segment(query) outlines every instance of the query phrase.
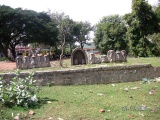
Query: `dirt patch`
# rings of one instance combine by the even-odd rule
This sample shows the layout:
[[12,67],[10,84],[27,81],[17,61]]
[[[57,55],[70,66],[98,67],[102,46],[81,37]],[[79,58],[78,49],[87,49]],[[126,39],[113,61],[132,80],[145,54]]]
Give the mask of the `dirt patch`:
[[16,63],[14,62],[0,62],[0,71],[7,70],[12,70],[16,69]]
[[[0,71],[11,70],[15,70],[16,68],[16,62],[0,62]],[[57,61],[52,61],[50,62],[52,67],[57,67],[59,64],[59,62]]]

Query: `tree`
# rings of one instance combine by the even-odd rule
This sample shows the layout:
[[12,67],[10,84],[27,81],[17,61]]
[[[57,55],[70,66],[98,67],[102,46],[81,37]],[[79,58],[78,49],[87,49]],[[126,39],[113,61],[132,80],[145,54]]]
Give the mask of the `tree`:
[[56,44],[61,48],[60,61],[60,67],[63,67],[63,60],[62,60],[64,52],[65,45],[68,44],[74,43],[73,40],[73,31],[75,23],[75,22],[62,12],[63,13],[54,12],[56,13],[49,13],[52,19],[54,19],[56,21],[56,25],[58,29],[58,36],[59,42]]
[[82,22],[76,22],[74,29],[74,34],[73,32],[74,36],[74,40],[80,43],[81,48],[83,49],[84,43],[86,43],[86,41],[90,39],[88,35],[91,30],[92,32],[93,28],[90,23],[86,21],[84,22],[80,21]]
[[95,37],[94,41],[97,48],[103,52],[101,53],[105,53],[109,50],[120,50],[127,49],[126,30],[127,31],[125,24],[121,17],[118,15],[110,15],[112,16],[107,16],[102,18],[98,24],[96,26]]
[[[151,40],[155,45],[156,43],[156,45],[160,51],[160,32],[159,30],[158,32],[147,36],[147,38]],[[157,5],[158,6],[152,6],[155,8],[153,9],[158,19],[159,25],[160,25],[160,0],[159,1]],[[160,30],[160,28],[158,29]],[[159,27],[160,27],[160,26],[159,26]]]
[[68,40],[71,39],[73,39],[71,34],[70,31],[71,27],[70,24],[71,26],[73,21],[69,18],[68,17],[64,19],[63,18],[58,27],[59,31],[60,35],[59,33],[59,38],[63,40],[61,47],[60,63],[60,66],[63,67],[63,63],[62,59],[64,52],[64,46],[67,40],[68,39],[66,38],[70,38]]
[[124,18],[126,21],[128,25],[127,30],[127,37],[129,41],[130,53],[136,57],[139,56],[143,57],[155,55],[158,55],[158,51],[157,53],[156,47],[152,42],[147,39],[147,35],[152,34],[158,31],[159,31],[158,19],[157,19],[156,15],[153,11],[151,5],[150,5],[144,0],[132,0],[132,12],[128,14],[125,15]]
[[[69,18],[70,17],[64,14],[66,13],[62,12],[61,13],[57,12],[51,13],[51,11],[49,11],[49,14],[51,18],[55,21],[56,25],[56,26],[58,29],[58,40],[56,44],[57,44],[56,51],[58,51],[58,46],[61,46],[62,44],[63,39],[61,35],[60,26],[63,27],[61,26],[63,22],[63,26],[65,26],[69,28],[68,30],[68,34],[69,35],[65,36],[65,45],[64,46],[69,43],[72,43],[73,44],[72,29],[72,28],[74,21],[73,20]],[[68,21],[67,25],[64,25],[63,21],[64,23],[64,21]]]
[[56,28],[53,21],[51,21],[50,17],[45,13],[38,13],[34,11],[30,10],[23,10],[20,8],[18,8],[14,9],[8,6],[0,6],[0,48],[1,48],[4,55],[8,58],[7,50],[9,49],[11,51],[13,58],[13,60],[16,56],[15,49],[16,45],[21,44],[27,44],[31,42],[43,43],[48,44],[54,44],[54,42],[52,41],[56,40],[57,35],[56,30]]

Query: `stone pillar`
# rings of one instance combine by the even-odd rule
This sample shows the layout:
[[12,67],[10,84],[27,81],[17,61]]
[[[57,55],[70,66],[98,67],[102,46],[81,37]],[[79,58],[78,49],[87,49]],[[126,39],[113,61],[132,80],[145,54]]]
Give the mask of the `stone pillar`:
[[111,62],[115,62],[116,58],[115,60],[115,54],[114,50],[109,50],[107,53],[107,57],[110,63]]
[[17,69],[22,69],[23,67],[23,61],[22,56],[17,56],[16,59],[16,65]]
[[109,62],[107,56],[105,55],[101,55],[100,58],[101,62],[105,63],[108,62]]
[[50,67],[51,65],[50,64],[49,55],[44,55],[44,66],[46,67]]
[[23,68],[26,69],[30,68],[30,61],[28,56],[24,56],[23,59]]
[[30,65],[31,63],[31,68],[36,68],[37,66],[37,59],[35,55],[33,54],[31,58],[31,62]]
[[44,56],[42,54],[38,54],[37,59],[37,63],[39,68],[41,68],[45,67],[44,62]]
[[127,55],[125,50],[123,50],[121,51],[122,57],[122,62],[127,62]]
[[116,53],[116,62],[122,62],[122,56],[121,51],[117,50]]
[[89,63],[91,64],[95,64],[95,55],[96,54],[90,53],[89,58]]

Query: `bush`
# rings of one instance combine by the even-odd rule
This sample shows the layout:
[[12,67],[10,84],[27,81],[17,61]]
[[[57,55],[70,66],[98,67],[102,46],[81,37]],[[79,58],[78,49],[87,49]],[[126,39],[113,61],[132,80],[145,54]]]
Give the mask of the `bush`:
[[38,91],[38,87],[37,87],[33,84],[36,82],[33,78],[34,73],[29,73],[27,77],[24,79],[20,78],[20,72],[18,69],[16,72],[16,77],[12,78],[12,80],[8,83],[2,78],[0,78],[0,102],[2,102],[5,106],[10,107],[15,106],[28,107],[26,108],[31,107],[37,104],[38,100],[35,93],[36,92]]

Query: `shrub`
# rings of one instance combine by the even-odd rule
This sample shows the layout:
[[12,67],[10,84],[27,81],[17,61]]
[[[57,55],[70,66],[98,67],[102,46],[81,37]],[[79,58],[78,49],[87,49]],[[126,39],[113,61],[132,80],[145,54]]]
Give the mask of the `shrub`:
[[20,72],[18,69],[16,72],[16,77],[12,78],[8,84],[3,78],[0,78],[0,101],[6,106],[10,107],[15,106],[30,107],[31,107],[37,104],[38,100],[35,93],[36,92],[38,91],[38,87],[37,87],[33,84],[36,82],[33,78],[34,73],[29,73],[27,77],[24,79],[20,78]]

